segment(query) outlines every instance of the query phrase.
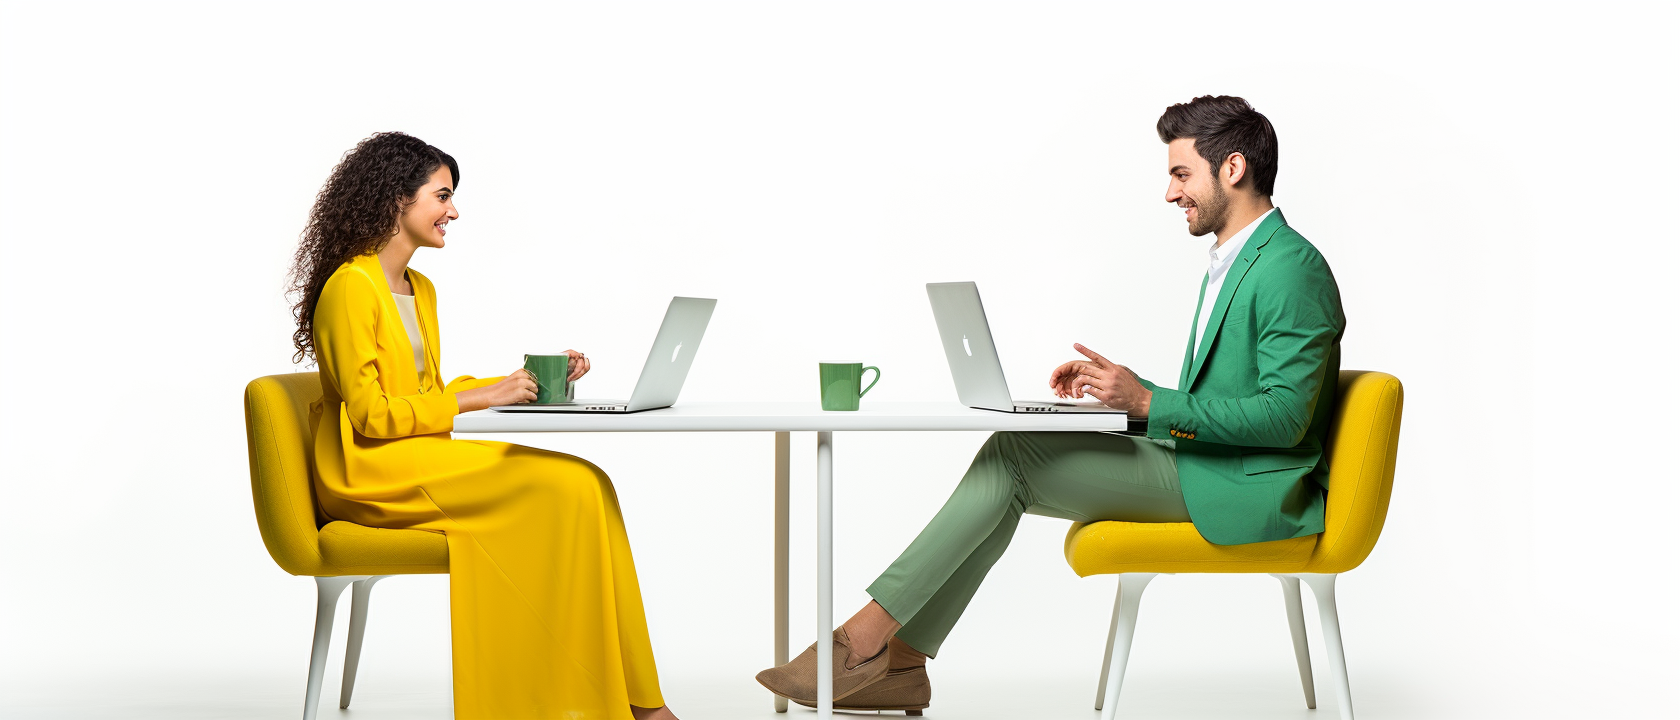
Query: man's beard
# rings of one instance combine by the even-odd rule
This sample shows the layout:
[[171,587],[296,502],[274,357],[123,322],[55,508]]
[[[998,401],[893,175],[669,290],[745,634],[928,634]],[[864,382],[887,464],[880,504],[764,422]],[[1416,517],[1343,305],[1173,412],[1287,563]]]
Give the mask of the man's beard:
[[1228,197],[1217,182],[1212,185],[1212,194],[1205,201],[1196,201],[1197,212],[1196,221],[1190,224],[1189,231],[1192,236],[1199,237],[1218,230],[1224,226],[1229,214],[1229,206]]

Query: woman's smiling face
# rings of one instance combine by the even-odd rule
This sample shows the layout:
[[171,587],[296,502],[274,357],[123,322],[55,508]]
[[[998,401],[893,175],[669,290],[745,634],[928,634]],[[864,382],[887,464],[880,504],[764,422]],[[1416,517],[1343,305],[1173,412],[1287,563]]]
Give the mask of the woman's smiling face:
[[440,165],[406,207],[398,221],[398,234],[407,236],[416,247],[443,247],[447,224],[460,216],[453,203],[453,177],[448,165]]

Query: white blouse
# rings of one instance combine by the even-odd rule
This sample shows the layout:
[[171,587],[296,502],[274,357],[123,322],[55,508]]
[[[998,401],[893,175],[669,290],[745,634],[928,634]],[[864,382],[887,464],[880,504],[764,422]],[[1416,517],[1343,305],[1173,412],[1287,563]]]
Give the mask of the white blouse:
[[424,376],[426,367],[423,337],[419,327],[414,296],[393,293],[394,298],[405,329],[412,345],[413,355],[417,375]]

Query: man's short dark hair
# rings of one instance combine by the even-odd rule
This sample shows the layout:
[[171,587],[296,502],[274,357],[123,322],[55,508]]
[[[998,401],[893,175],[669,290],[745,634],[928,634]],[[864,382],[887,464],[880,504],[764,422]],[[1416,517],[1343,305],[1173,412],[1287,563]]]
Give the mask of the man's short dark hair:
[[1216,174],[1230,153],[1238,153],[1244,156],[1247,166],[1247,177],[1253,178],[1255,191],[1262,196],[1272,196],[1277,169],[1277,137],[1268,119],[1242,98],[1233,96],[1201,96],[1188,103],[1175,104],[1166,109],[1156,125],[1162,143],[1184,138],[1194,139],[1197,153],[1206,160]]

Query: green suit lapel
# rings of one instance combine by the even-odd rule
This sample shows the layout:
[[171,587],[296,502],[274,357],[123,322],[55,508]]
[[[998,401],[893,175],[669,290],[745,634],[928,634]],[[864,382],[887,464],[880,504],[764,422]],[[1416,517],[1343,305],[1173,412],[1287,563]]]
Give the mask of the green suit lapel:
[[[1273,210],[1270,215],[1257,227],[1246,243],[1244,249],[1228,270],[1204,330],[1201,343],[1196,349],[1185,380],[1180,387],[1187,392],[1199,374],[1205,363],[1209,351],[1222,325],[1234,293],[1276,230],[1286,225],[1281,211]],[[1195,336],[1192,329],[1191,343]],[[1200,305],[1197,312],[1200,316]],[[1204,279],[1204,295],[1206,285]]]
[[1181,369],[1181,373],[1177,388],[1186,392],[1189,390],[1189,381],[1195,348],[1196,330],[1197,320],[1200,316],[1202,304],[1206,302],[1205,293],[1208,281],[1208,277],[1204,274],[1204,280],[1198,296],[1198,303],[1193,316]]

